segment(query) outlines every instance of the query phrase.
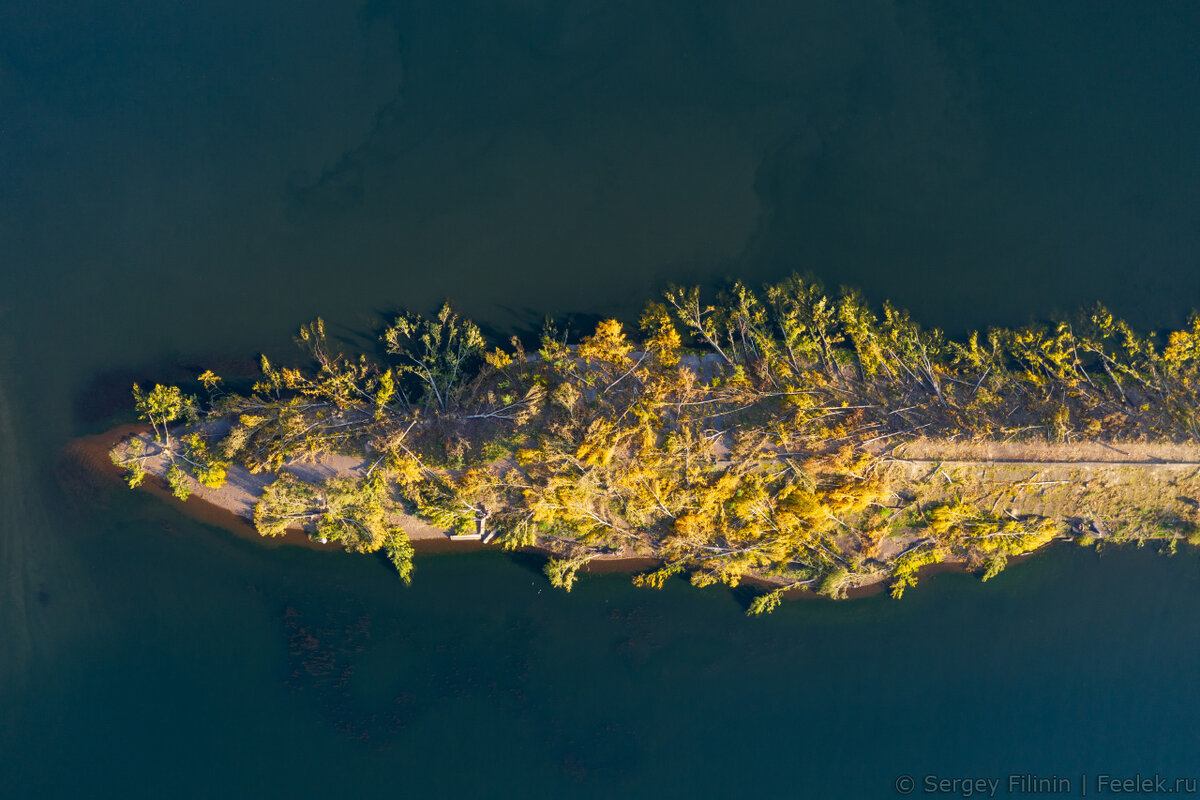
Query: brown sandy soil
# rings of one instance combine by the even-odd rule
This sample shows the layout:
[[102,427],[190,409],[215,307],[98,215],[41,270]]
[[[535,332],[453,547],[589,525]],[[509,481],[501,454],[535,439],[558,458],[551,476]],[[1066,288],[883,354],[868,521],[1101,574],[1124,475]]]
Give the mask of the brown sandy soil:
[[[149,427],[144,425],[125,425],[102,434],[75,439],[65,447],[60,464],[60,481],[65,473],[70,474],[70,486],[64,487],[73,492],[105,490],[124,485],[123,470],[110,462],[109,453],[114,444],[132,435],[149,435]],[[161,478],[148,478],[139,488],[167,502],[175,503],[189,516],[202,522],[226,529],[241,537],[258,541],[268,546],[292,545],[321,550],[337,550],[336,544],[323,544],[311,540],[300,530],[289,531],[283,536],[272,538],[262,537],[248,519],[240,516],[229,509],[194,496],[183,504],[174,498]],[[93,485],[85,487],[80,474],[83,470],[89,474]]]
[[[169,464],[149,427],[144,425],[127,425],[99,435],[77,439],[68,446],[66,457],[111,482],[122,481],[124,471],[112,463],[109,454],[115,444],[140,438],[149,457],[142,462],[150,476],[140,488],[180,507],[182,511],[195,519],[227,529],[238,535],[269,544],[289,544],[321,550],[340,550],[342,545],[312,540],[298,525],[282,536],[271,538],[261,536],[252,523],[254,506],[263,489],[274,477],[268,474],[255,475],[240,466],[229,467],[225,485],[218,489],[209,488],[188,477],[194,495],[181,504],[167,489],[165,475]],[[412,515],[398,513],[390,516],[390,522],[405,530],[418,553],[468,552],[497,547],[477,540],[457,539],[447,530],[436,527]],[[365,460],[336,455],[323,458],[319,464],[296,463],[284,468],[306,481],[319,481],[334,477],[358,477],[368,465]],[[615,554],[599,557],[586,568],[588,572],[637,571],[658,564],[654,559]],[[535,552],[545,552],[534,547],[525,549]]]
[[[1028,515],[1052,517],[1067,523],[1067,536],[1119,542],[1146,539],[1170,540],[1183,537],[1200,523],[1200,444],[1129,442],[959,441],[922,438],[875,451],[887,458],[890,481],[899,490],[896,532],[879,541],[872,556],[888,563],[922,539],[924,535],[911,527],[923,507],[962,499],[989,513],[1016,518]],[[881,590],[890,576],[884,572],[874,584],[865,583],[849,591],[848,597],[862,596]],[[921,569],[922,578],[938,572],[968,568],[962,561],[949,561]],[[1008,559],[1011,565],[1032,556],[1033,552]]]
[[[1068,443],[1055,443],[1032,441],[954,441],[921,437],[895,446],[888,454],[894,458],[913,461],[976,462],[999,462],[1116,464],[1129,463],[1200,467],[1200,444],[1161,442],[1116,442],[1084,441]],[[881,446],[876,452],[882,453],[886,450]]]
[[[297,526],[281,537],[271,540],[259,535],[252,523],[254,506],[264,487],[275,479],[271,474],[253,474],[238,465],[229,468],[226,484],[219,489],[207,488],[188,476],[193,495],[180,506],[190,516],[260,541],[275,541],[281,544],[295,544],[324,550],[341,549],[339,544],[314,542]],[[141,439],[150,457],[143,460],[144,467],[157,481],[146,480],[142,487],[154,494],[179,504],[166,487],[165,476],[169,463],[147,426],[124,426],[107,433],[77,440],[68,447],[74,458],[86,460],[100,474],[119,480],[124,471],[111,462],[108,453],[115,444],[135,438]],[[453,542],[448,532],[407,514],[393,514],[390,521],[404,530],[423,553],[441,551],[440,543],[455,551],[478,549],[480,543],[467,541]],[[360,475],[367,462],[345,456],[332,456],[317,464],[296,464],[284,467],[305,481],[319,481],[332,477],[348,477]]]
[[1126,443],[1112,445],[1111,457],[1101,457],[1110,446],[1095,442],[1062,445],[1031,443],[1005,445],[1001,443],[969,444],[925,440],[917,444],[887,466],[898,494],[895,533],[879,541],[872,556],[884,562],[893,559],[924,537],[917,529],[922,508],[962,500],[989,514],[1017,519],[1030,515],[1049,517],[1066,523],[1063,538],[1117,543],[1148,540],[1164,542],[1191,536],[1200,526],[1200,449],[1193,445]]
[[997,462],[901,461],[892,466],[898,472],[896,483],[906,488],[914,503],[942,502],[958,496],[991,513],[1014,515],[1036,514],[1068,521],[1082,532],[1092,531],[1098,538],[1144,537],[1169,534],[1173,529],[1182,530],[1200,521],[1200,463],[1188,462],[1113,463],[1095,462]]

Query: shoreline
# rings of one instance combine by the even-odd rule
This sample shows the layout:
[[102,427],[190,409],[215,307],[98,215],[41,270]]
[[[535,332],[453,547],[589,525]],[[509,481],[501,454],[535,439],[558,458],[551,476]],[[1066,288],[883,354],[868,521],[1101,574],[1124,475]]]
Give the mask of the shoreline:
[[[914,483],[920,474],[942,474],[950,487],[967,478],[983,481],[1014,470],[1033,471],[1034,475],[1067,477],[1045,483],[1088,483],[1081,474],[1128,483],[1129,473],[1144,470],[1147,481],[1179,469],[1200,472],[1200,445],[1178,444],[1080,442],[1071,444],[1036,442],[959,442],[920,438],[901,443],[886,454],[894,469],[903,470]],[[314,541],[296,525],[278,537],[261,536],[252,523],[253,508],[261,488],[274,479],[274,475],[254,475],[240,466],[230,466],[228,482],[220,490],[203,486],[189,476],[193,495],[180,504],[166,486],[166,459],[150,458],[146,463],[148,480],[139,487],[177,508],[191,518],[269,547],[294,546],[326,552],[343,550],[339,543]],[[99,434],[74,439],[65,446],[63,458],[72,458],[113,489],[123,486],[122,470],[108,458],[112,447],[135,436],[151,444],[150,425],[126,424]],[[417,555],[503,549],[470,537],[456,540],[451,533],[402,512],[388,520],[404,529]],[[629,553],[595,555],[580,571],[587,574],[637,573],[663,566],[659,558]],[[356,475],[367,462],[346,456],[328,456],[316,464],[291,464],[284,468],[309,481]],[[885,570],[864,581],[843,587],[841,599],[858,599],[874,596],[886,591],[893,576]],[[916,573],[920,581],[944,572],[977,572],[977,567],[964,558],[953,557],[921,567]],[[1077,542],[1083,535],[1105,540],[1109,534],[1079,530],[1053,539],[1029,551],[1010,557],[1010,564],[1019,564],[1057,543]],[[829,599],[807,585],[785,589],[788,599]],[[771,592],[783,584],[762,576],[746,574],[742,582]],[[548,548],[532,545],[515,550],[549,559],[556,555]],[[914,541],[910,534],[896,534],[891,546],[902,550]],[[1000,482],[1014,485],[1014,476]]]
[[[290,529],[280,537],[267,537],[258,533],[249,519],[236,511],[247,498],[243,495],[222,494],[193,482],[195,491],[187,501],[179,502],[171,493],[160,470],[149,470],[148,479],[138,488],[169,504],[191,519],[222,529],[241,539],[252,541],[268,548],[291,546],[324,552],[342,551],[340,544],[315,541],[298,528]],[[63,449],[62,458],[72,460],[102,482],[101,487],[119,491],[124,489],[123,470],[112,462],[108,455],[113,446],[129,436],[144,436],[150,432],[150,426],[143,424],[126,424],[101,433],[71,439]],[[501,547],[476,540],[454,541],[449,532],[419,522],[423,535],[409,537],[417,555],[489,551],[505,552]],[[635,573],[662,565],[661,560],[645,556],[614,554],[596,557],[580,571],[589,574]],[[882,578],[874,583],[856,588],[848,596],[867,590],[862,596],[879,593],[887,586]],[[550,550],[535,545],[514,550],[548,559],[554,555]],[[789,590],[789,596],[820,599],[819,595],[805,588]],[[771,588],[776,585],[760,578],[747,581]]]
[[549,323],[534,354],[518,339],[489,351],[487,336],[446,302],[434,317],[406,311],[379,335],[388,358],[346,354],[328,342],[321,318],[301,327],[297,341],[316,367],[275,366],[264,356],[249,396],[228,389],[211,369],[197,376],[208,403],[178,386],[132,387],[137,409],[155,432],[117,444],[112,453],[134,487],[150,474],[165,478],[176,498],[197,494],[275,537],[294,527],[359,552],[384,551],[407,582],[416,540],[492,542],[549,552],[544,572],[553,586],[567,590],[587,565],[638,558],[638,585],[659,586],[682,571],[698,586],[755,581],[765,591],[750,602],[748,614],[768,613],[793,589],[839,599],[887,584],[897,599],[936,563],[971,571],[985,581],[1005,570],[1011,558],[1062,540],[1082,545],[1154,541],[1173,554],[1180,538],[1200,547],[1200,321],[1170,333],[1163,347],[1097,305],[1071,320],[950,338],[885,302],[880,315],[851,288],[831,297],[819,284],[795,274],[756,293],[735,280],[711,306],[696,287],[672,286],[646,306],[636,332],[611,318],[575,340]]
[[[190,518],[269,548],[291,546],[324,552],[335,552],[343,549],[339,543],[314,541],[297,526],[278,537],[262,536],[255,528],[251,518],[246,512],[257,498],[249,489],[264,482],[237,465],[230,468],[232,480],[222,489],[210,489],[192,480],[193,495],[181,503],[171,493],[164,478],[165,466],[156,459],[147,464],[148,479],[138,488],[171,505]],[[136,435],[149,442],[152,428],[144,424],[125,424],[102,433],[72,439],[64,448],[63,455],[86,468],[108,488],[119,490],[123,487],[122,470],[109,459],[109,450],[123,440]],[[468,539],[456,541],[450,533],[406,514],[396,520],[406,531],[416,553],[420,555],[456,552],[503,551],[499,546]],[[661,559],[631,554],[607,554],[595,557],[580,571],[587,574],[637,573],[661,566]],[[890,575],[882,573],[875,579],[846,589],[844,599],[859,599],[874,596],[886,591]],[[953,559],[922,567],[919,574],[922,579],[945,572],[971,572],[965,559]],[[910,466],[967,466],[985,462],[939,462],[934,458],[899,459]],[[789,599],[827,599],[807,586],[785,590]],[[742,582],[769,590],[781,587],[779,583],[763,577],[746,576]],[[534,545],[514,551],[550,558],[555,554],[549,549]],[[345,462],[340,469],[329,470],[330,474],[350,474],[359,463],[347,457],[338,457]],[[1021,563],[1052,543],[1012,559],[1013,563]],[[1083,467],[1092,465],[1086,462],[1038,462]],[[1007,464],[1003,459],[994,459],[990,464]]]
[[[239,511],[254,504],[250,501],[258,499],[245,488],[257,482],[241,467],[233,466],[229,470],[244,472],[238,487],[228,485],[219,491],[205,487],[190,479],[194,493],[185,501],[179,501],[171,493],[166,483],[162,466],[147,465],[148,479],[138,488],[171,505],[192,519],[227,531],[240,538],[257,542],[266,547],[294,546],[324,552],[342,551],[342,546],[336,542],[322,543],[312,539],[297,526],[278,537],[263,536],[255,528],[251,518]],[[122,468],[112,463],[108,455],[113,446],[130,436],[146,437],[152,429],[146,424],[125,424],[102,433],[72,439],[64,447],[60,458],[71,460],[101,481],[101,487],[129,491],[124,485]],[[428,524],[406,513],[398,519],[418,555],[454,552],[503,551],[500,547],[472,539],[455,540],[449,531]],[[587,571],[597,574],[645,569],[660,563],[657,559],[637,556],[614,555],[595,558],[595,566]],[[550,557],[550,551],[533,545],[518,551]]]

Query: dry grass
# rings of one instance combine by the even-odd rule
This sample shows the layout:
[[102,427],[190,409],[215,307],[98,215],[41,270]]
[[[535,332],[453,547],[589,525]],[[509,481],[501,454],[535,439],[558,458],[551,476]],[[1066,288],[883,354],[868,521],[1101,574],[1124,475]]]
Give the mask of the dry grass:
[[938,442],[926,439],[903,451],[912,458],[889,463],[890,480],[900,495],[911,498],[915,509],[961,498],[982,510],[1015,517],[1030,515],[1049,517],[1062,522],[1066,533],[1122,541],[1159,537],[1187,536],[1200,529],[1200,446],[1134,443],[1108,446],[1094,441],[1074,444],[1022,443],[1018,444]]

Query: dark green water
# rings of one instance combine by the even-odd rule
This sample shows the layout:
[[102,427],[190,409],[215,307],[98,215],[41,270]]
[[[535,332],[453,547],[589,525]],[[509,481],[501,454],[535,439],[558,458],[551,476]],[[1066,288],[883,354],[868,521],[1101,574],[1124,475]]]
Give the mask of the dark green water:
[[1200,301],[1200,22],[1195,5],[882,3],[467,4],[369,2],[365,5],[299,3],[0,4],[0,582],[0,785],[5,796],[437,795],[726,795],[738,791],[810,797],[889,797],[897,774],[987,777],[1017,772],[1197,775],[1200,557],[1062,550],[1022,565],[985,586],[966,576],[939,575],[902,600],[790,603],[766,621],[747,621],[739,594],[674,585],[657,594],[633,589],[624,575],[590,577],[569,596],[551,592],[534,564],[498,554],[421,557],[411,590],[375,560],[263,547],[196,523],[143,494],[88,491],[58,463],[69,438],[102,429],[125,409],[132,379],[175,379],[204,364],[231,371],[261,351],[290,356],[290,331],[318,313],[352,339],[398,304],[427,310],[447,296],[495,332],[536,328],[543,313],[628,315],[667,281],[773,280],[796,268],[891,299],[948,329],[1015,323],[1099,299],[1143,326],[1172,325]]

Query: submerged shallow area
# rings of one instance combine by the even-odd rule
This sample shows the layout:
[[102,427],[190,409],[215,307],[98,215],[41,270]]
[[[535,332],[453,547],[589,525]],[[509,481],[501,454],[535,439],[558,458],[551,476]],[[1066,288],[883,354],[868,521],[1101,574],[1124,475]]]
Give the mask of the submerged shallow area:
[[[229,785],[385,794],[401,782],[412,791],[488,793],[502,776],[535,776],[543,790],[608,797],[613,791],[731,793],[748,781],[734,769],[695,770],[695,762],[755,764],[754,787],[852,797],[886,796],[898,774],[1026,771],[1063,774],[1094,769],[1098,753],[1110,753],[1107,770],[1187,770],[1196,742],[1186,734],[1193,683],[1200,560],[1188,551],[1168,560],[1150,552],[1055,549],[982,585],[971,576],[939,575],[898,603],[882,596],[843,604],[819,601],[783,605],[771,618],[748,621],[739,595],[670,581],[661,593],[639,590],[623,575],[592,576],[567,595],[551,590],[535,562],[498,553],[417,555],[420,580],[404,590],[384,562],[288,547],[269,548],[187,520],[152,497],[116,492],[104,528],[76,540],[83,554],[112,565],[94,579],[88,593],[104,602],[71,646],[73,668],[63,668],[63,653],[44,653],[30,665],[43,676],[5,699],[4,752],[12,791],[74,792],[97,784],[203,795]],[[65,740],[86,743],[88,774],[42,767]],[[59,587],[46,600],[45,613],[60,618],[80,615],[70,591]],[[820,764],[843,756],[849,742],[875,751],[852,770],[828,770]],[[1140,743],[1135,754],[1122,746],[1132,735]]]

